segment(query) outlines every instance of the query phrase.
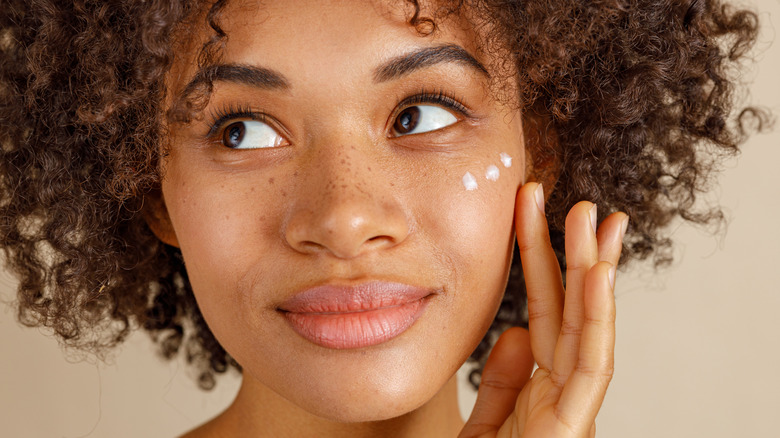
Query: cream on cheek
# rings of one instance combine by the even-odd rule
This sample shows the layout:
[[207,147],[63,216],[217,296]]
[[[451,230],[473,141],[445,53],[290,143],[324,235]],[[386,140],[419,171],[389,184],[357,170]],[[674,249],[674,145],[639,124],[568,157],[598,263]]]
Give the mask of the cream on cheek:
[[463,170],[474,176],[478,189],[464,191],[464,186],[451,186],[451,196],[445,205],[439,204],[436,210],[439,214],[446,213],[444,220],[451,225],[451,235],[456,238],[446,240],[445,252],[452,258],[454,294],[452,313],[458,315],[459,321],[471,321],[468,327],[457,328],[463,341],[469,346],[476,345],[487,330],[499,305],[505,287],[513,240],[514,197],[520,175],[516,173],[517,167],[508,170],[500,160],[497,151],[465,164]]
[[485,178],[490,181],[497,181],[500,175],[500,172],[497,166],[493,165],[489,165],[485,173]]
[[[458,206],[451,211],[457,218],[457,241],[461,242],[467,250],[466,260],[461,260],[461,263],[474,268],[479,272],[494,272],[492,288],[488,287],[483,274],[482,286],[499,293],[503,290],[508,262],[512,252],[515,197],[522,178],[521,171],[523,166],[512,166],[513,156],[522,155],[520,150],[511,148],[512,155],[507,151],[495,150],[469,163],[464,163],[463,186],[459,187],[453,194],[460,192],[459,201],[450,205]],[[453,248],[450,254],[456,254]]]
[[[462,177],[462,184],[467,191],[471,191],[475,190],[480,186],[475,176],[468,170]],[[499,180],[500,174],[500,170],[498,166],[494,164],[489,164],[484,172],[484,176],[485,180],[495,182]],[[512,157],[503,151],[498,157],[503,167],[510,168],[512,164]]]
[[[462,175],[462,186],[453,189],[452,194],[457,201],[450,200],[446,206],[440,206],[441,210],[451,212],[453,221],[458,229],[454,234],[458,236],[457,241],[463,243],[471,259],[464,262],[472,267],[475,263],[486,263],[482,269],[495,269],[494,263],[507,257],[507,249],[512,241],[512,225],[514,217],[514,200],[521,178],[518,166],[512,166],[512,154],[498,150],[484,155],[469,163],[464,163],[457,175]],[[453,255],[457,253],[454,249],[447,252]],[[491,249],[486,252],[485,244]],[[513,155],[518,153],[513,149]]]

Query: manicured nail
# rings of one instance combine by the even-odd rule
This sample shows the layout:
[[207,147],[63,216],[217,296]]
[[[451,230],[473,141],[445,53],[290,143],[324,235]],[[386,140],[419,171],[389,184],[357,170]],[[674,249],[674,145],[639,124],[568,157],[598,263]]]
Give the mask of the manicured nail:
[[594,233],[594,235],[597,231],[597,206],[598,205],[594,204],[589,211],[590,215],[591,222]]
[[627,230],[629,223],[629,218],[627,215],[623,221],[621,228],[621,240],[623,239],[627,231]]
[[612,265],[609,269],[608,273],[610,286],[613,290],[614,289],[615,283],[616,270],[616,266]]
[[544,194],[543,187],[541,183],[539,183],[537,188],[534,193],[536,202],[539,209],[542,214],[546,213],[545,212],[544,199]]

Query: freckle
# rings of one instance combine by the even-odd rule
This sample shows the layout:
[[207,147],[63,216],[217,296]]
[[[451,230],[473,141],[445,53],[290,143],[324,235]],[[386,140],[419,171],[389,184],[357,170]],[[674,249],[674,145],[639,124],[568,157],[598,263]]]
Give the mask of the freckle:
[[342,189],[343,187],[343,189],[347,187],[347,185],[346,184],[342,184],[341,187]]
[[270,177],[268,181],[270,185],[271,184],[274,184],[274,177]]
[[346,162],[346,160],[345,159],[341,159],[341,164],[345,164]]
[[391,182],[390,185],[392,187],[396,186],[395,185],[395,184]]
[[286,193],[283,189],[281,192],[282,197],[286,197],[287,194]]
[[250,191],[253,192],[255,191],[255,187],[253,185],[251,188],[250,186]]
[[298,171],[296,171],[298,170],[294,171],[293,176],[296,177],[298,176]]
[[225,218],[226,222],[227,221],[230,219],[229,215],[226,215]]

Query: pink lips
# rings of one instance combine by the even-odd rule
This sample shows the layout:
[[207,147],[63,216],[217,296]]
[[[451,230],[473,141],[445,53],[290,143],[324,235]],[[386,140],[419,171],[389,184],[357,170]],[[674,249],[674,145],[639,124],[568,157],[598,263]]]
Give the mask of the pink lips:
[[431,290],[398,283],[373,282],[352,286],[342,286],[326,285],[305,290],[284,302],[279,308],[294,330],[303,337],[316,344],[327,348],[338,349],[360,348],[379,344],[387,341],[399,335],[413,325],[422,314],[428,302],[425,298],[432,294]]

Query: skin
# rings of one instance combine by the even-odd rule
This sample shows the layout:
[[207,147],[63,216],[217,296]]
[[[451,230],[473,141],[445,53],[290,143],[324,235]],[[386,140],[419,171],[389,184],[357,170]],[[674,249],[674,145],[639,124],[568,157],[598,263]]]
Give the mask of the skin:
[[[496,60],[477,51],[477,38],[459,18],[443,21],[433,36],[422,36],[410,28],[397,3],[287,1],[263,4],[233,2],[222,15],[222,25],[229,37],[220,62],[266,67],[284,76],[288,87],[271,89],[233,81],[217,81],[203,117],[190,124],[170,125],[170,152],[164,164],[162,195],[148,221],[161,240],[181,248],[199,307],[219,341],[244,368],[242,385],[236,400],[224,413],[186,436],[527,436],[589,436],[611,375],[614,340],[614,306],[610,276],[619,256],[625,214],[610,215],[595,235],[587,201],[574,206],[567,222],[568,289],[565,294],[547,236],[541,185],[531,181],[554,171],[528,168],[522,116],[513,106],[490,98],[491,78],[470,64],[452,61],[435,63],[385,81],[376,81],[376,66],[416,50],[454,44],[471,54],[491,72]],[[376,346],[337,350],[316,345],[295,333],[277,309],[281,302],[307,288],[325,284],[347,286],[375,280],[399,282],[436,290],[419,320],[401,335]],[[475,411],[465,426],[458,412],[454,374],[484,335],[499,306],[510,266],[515,229],[528,282],[530,333],[514,328],[502,336],[488,362]],[[451,110],[457,122],[429,132],[396,137],[392,129],[403,99],[422,89],[454,95],[469,111],[468,115]],[[225,148],[220,133],[209,136],[214,111],[237,107],[265,113],[284,141],[278,147],[242,150]],[[168,80],[173,96],[195,76],[197,48],[208,33],[196,33],[175,62]],[[478,177],[479,189],[466,192],[460,178],[468,171]],[[484,172],[491,163],[502,169],[498,182],[484,180]],[[502,151],[514,157],[513,167],[504,168],[498,158]],[[534,358],[540,368],[528,382]]]

